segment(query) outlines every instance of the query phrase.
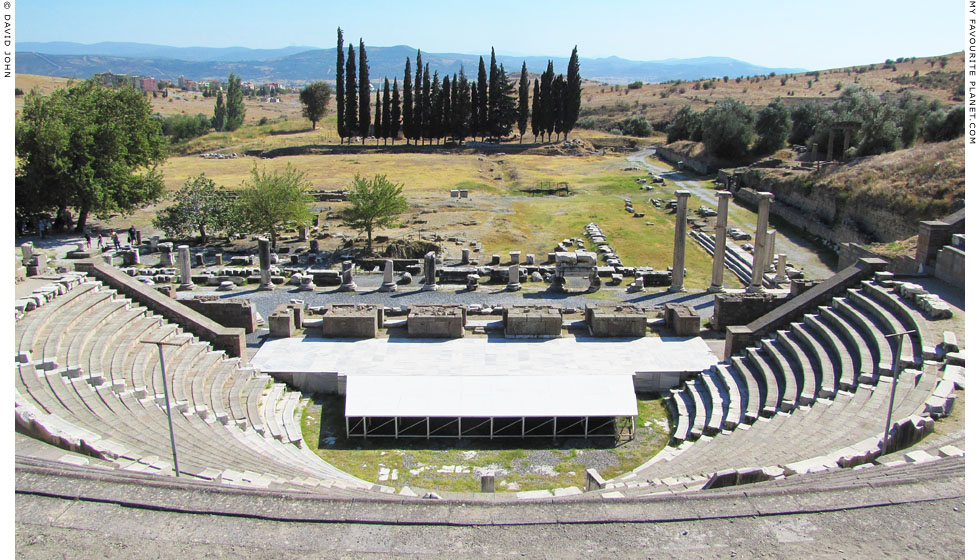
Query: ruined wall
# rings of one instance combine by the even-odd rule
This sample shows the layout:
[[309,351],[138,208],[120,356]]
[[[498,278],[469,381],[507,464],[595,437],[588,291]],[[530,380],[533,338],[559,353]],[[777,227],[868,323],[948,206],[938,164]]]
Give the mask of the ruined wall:
[[257,329],[254,303],[239,298],[227,299],[222,299],[216,296],[197,296],[193,299],[180,300],[181,303],[226,327],[236,327],[245,329],[246,334],[253,332]]

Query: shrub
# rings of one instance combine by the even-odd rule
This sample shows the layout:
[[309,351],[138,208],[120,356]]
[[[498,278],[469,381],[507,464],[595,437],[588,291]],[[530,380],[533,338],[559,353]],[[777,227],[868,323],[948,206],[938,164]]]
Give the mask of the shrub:
[[702,131],[703,141],[708,151],[719,157],[733,159],[741,158],[746,155],[752,139],[754,119],[752,112],[745,104],[732,98],[726,98],[702,113]]
[[618,124],[619,128],[622,132],[622,134],[641,137],[647,137],[651,135],[653,131],[649,122],[644,118],[640,116],[633,116],[622,120]]
[[639,80],[638,80],[628,84],[628,88],[629,90],[642,88],[643,84],[643,82]]

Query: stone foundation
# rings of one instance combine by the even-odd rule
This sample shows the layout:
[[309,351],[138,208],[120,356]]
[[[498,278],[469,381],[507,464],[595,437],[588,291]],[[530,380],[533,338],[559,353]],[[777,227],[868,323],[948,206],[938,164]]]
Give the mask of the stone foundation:
[[666,324],[679,336],[698,336],[700,333],[700,325],[701,321],[699,316],[690,305],[674,303],[666,303],[664,318]]
[[642,337],[646,335],[647,321],[646,316],[642,309],[636,306],[622,305],[603,307],[592,305],[588,305],[586,309],[586,321],[593,337]]
[[464,329],[466,318],[465,308],[461,306],[418,305],[412,307],[407,319],[408,335],[412,337],[427,338],[462,338],[464,334]]
[[247,334],[255,331],[257,327],[256,322],[255,308],[253,303],[246,300],[237,298],[231,299],[223,299],[216,296],[197,296],[192,299],[179,300],[181,303],[224,326],[243,328]]
[[722,331],[727,327],[733,325],[745,325],[775,309],[787,301],[787,297],[766,293],[720,293],[715,295],[714,302],[714,310],[712,318],[712,329]]
[[354,304],[352,305],[332,305],[326,311],[323,317],[322,333],[324,337],[333,338],[376,338],[378,331],[379,323],[383,325],[383,308],[374,305]]
[[515,306],[504,309],[504,318],[505,336],[513,338],[552,338],[561,336],[562,322],[562,316],[559,308],[555,306]]

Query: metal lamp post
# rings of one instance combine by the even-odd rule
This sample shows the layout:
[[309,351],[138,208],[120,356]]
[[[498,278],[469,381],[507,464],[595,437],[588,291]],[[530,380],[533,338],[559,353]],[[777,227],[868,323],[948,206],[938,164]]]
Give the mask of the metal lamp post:
[[178,460],[172,419],[172,415],[169,398],[169,393],[167,387],[167,381],[163,348],[165,346],[181,346],[186,343],[186,340],[181,342],[174,342],[162,340],[141,340],[140,343],[155,344],[158,348],[165,401],[171,443],[175,477],[179,477],[179,473]]
[[898,333],[893,333],[885,336],[886,339],[897,337],[897,342],[895,350],[893,354],[892,373],[892,384],[886,422],[882,444],[882,455],[887,454],[887,447],[892,418],[895,395],[900,373],[901,355],[903,346],[904,336],[914,334],[917,331],[905,331]]

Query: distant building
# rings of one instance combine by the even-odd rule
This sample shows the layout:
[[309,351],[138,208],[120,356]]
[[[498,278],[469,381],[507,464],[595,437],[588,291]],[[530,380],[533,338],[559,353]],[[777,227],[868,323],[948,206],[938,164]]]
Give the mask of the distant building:
[[143,91],[150,92],[157,90],[157,80],[154,78],[144,78],[142,77],[138,79],[139,89]]

